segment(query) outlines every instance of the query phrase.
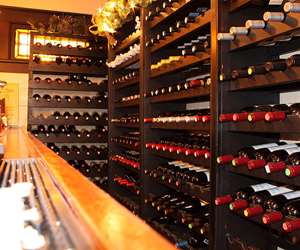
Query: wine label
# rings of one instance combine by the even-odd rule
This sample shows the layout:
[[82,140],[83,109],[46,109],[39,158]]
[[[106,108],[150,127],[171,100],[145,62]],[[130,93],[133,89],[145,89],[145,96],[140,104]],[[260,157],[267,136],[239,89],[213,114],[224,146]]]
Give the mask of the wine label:
[[275,147],[279,145],[275,143],[269,143],[267,144],[256,145],[252,146],[255,150],[257,150],[263,148]]
[[284,145],[273,147],[267,149],[271,150],[269,151],[272,152],[279,150],[283,150],[292,148],[299,147],[295,144],[286,144],[288,145]]
[[271,196],[273,196],[286,193],[294,191],[290,189],[285,187],[279,187],[277,188],[273,188],[269,190],[267,190]]
[[299,198],[300,196],[300,191],[293,191],[295,192],[290,192],[282,195],[286,197],[286,199],[291,200],[292,199]]
[[297,152],[300,152],[300,147],[296,147],[294,148],[286,149],[285,151],[290,155]]
[[273,185],[268,183],[261,183],[263,184],[251,185],[251,186],[255,193],[256,192],[257,192],[270,189],[275,188],[277,187]]
[[283,1],[284,0],[270,0],[269,3],[269,5],[282,5]]

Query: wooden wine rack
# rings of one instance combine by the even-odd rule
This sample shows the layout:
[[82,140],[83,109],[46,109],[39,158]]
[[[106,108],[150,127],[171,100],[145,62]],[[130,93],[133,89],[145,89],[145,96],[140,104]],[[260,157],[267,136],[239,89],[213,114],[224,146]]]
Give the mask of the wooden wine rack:
[[[105,100],[98,104],[93,98],[89,104],[85,99],[83,94],[80,104],[73,97],[69,103],[62,97],[71,92],[83,92],[94,95],[107,92],[107,83],[98,84],[94,82],[90,84],[85,83],[79,84],[73,80],[70,84],[64,81],[60,83],[55,81],[56,76],[58,78],[63,75],[68,76],[73,73],[78,74],[82,74],[91,77],[105,78],[107,74],[107,70],[105,66],[100,67],[93,65],[89,67],[85,65],[78,66],[73,64],[69,66],[65,64],[59,65],[55,63],[35,63],[33,60],[33,55],[40,54],[62,56],[100,58],[105,62],[107,56],[106,43],[103,44],[103,50],[91,50],[84,48],[72,48],[42,45],[38,46],[34,43],[34,38],[37,34],[33,33],[31,36],[31,43],[29,68],[30,72],[29,77],[29,98],[28,104],[29,108],[28,115],[28,130],[31,130],[33,126],[42,125],[46,126],[51,124],[57,126],[61,125],[90,126],[108,126],[108,120],[102,117],[98,121],[92,117],[92,113],[100,110],[107,111],[107,101]],[[67,136],[64,134],[51,134],[47,136],[44,134],[39,134],[36,138],[44,143],[91,144],[107,144],[107,135],[97,136],[92,135],[89,137],[77,137],[73,135]],[[62,116],[57,119],[53,116],[43,117],[44,112],[48,112],[60,111],[60,109],[66,109],[72,114],[79,111],[77,109],[85,109],[85,113],[90,111],[91,118],[87,120],[82,116],[77,119],[71,116],[67,119]],[[64,152],[60,152],[60,156],[66,160],[107,160],[107,151],[100,155],[86,155],[82,153],[78,155],[71,151],[69,155]],[[42,98],[43,94],[49,92],[61,96],[61,103],[53,99],[49,102]],[[32,98],[34,93],[40,94],[41,98],[37,101]],[[50,74],[53,81],[49,83],[44,79]],[[37,74],[42,79],[38,82],[34,79]],[[34,116],[32,112],[40,112],[40,116]],[[48,35],[54,37],[59,37],[55,35]]]

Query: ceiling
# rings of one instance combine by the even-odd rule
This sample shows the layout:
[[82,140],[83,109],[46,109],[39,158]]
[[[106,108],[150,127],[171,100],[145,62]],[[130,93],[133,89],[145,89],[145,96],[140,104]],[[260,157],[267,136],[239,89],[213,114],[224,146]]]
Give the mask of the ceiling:
[[27,8],[47,10],[66,12],[80,13],[85,14],[94,14],[97,8],[101,7],[104,3],[107,0],[83,0],[85,1],[79,0],[43,0],[25,0],[27,1],[21,0],[0,0],[0,5],[16,7]]

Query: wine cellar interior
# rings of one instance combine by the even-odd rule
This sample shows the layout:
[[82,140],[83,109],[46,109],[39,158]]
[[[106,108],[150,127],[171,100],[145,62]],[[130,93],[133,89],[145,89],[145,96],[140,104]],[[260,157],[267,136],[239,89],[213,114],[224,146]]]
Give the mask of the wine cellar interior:
[[47,249],[162,250],[300,250],[300,86],[300,2],[296,0],[231,0],[227,1],[207,0],[159,0],[131,1],[109,0],[72,3],[68,0],[51,4],[35,2],[18,4],[0,0],[0,160],[0,232],[1,238],[0,249],[7,250]]

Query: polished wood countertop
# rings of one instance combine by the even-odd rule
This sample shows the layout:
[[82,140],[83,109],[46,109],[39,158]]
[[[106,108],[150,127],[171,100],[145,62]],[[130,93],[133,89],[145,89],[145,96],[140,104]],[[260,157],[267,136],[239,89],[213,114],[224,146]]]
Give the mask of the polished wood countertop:
[[85,225],[86,232],[92,236],[93,240],[94,249],[113,250],[175,250],[176,248],[140,219],[134,215],[105,192],[100,189],[92,183],[78,171],[73,168],[64,160],[58,156],[26,131],[22,129],[7,129],[1,133],[0,142],[4,144],[5,148],[5,153],[4,158],[10,159],[38,157],[43,158],[47,163],[50,172],[56,179],[66,196],[68,201],[76,211],[79,217]]

